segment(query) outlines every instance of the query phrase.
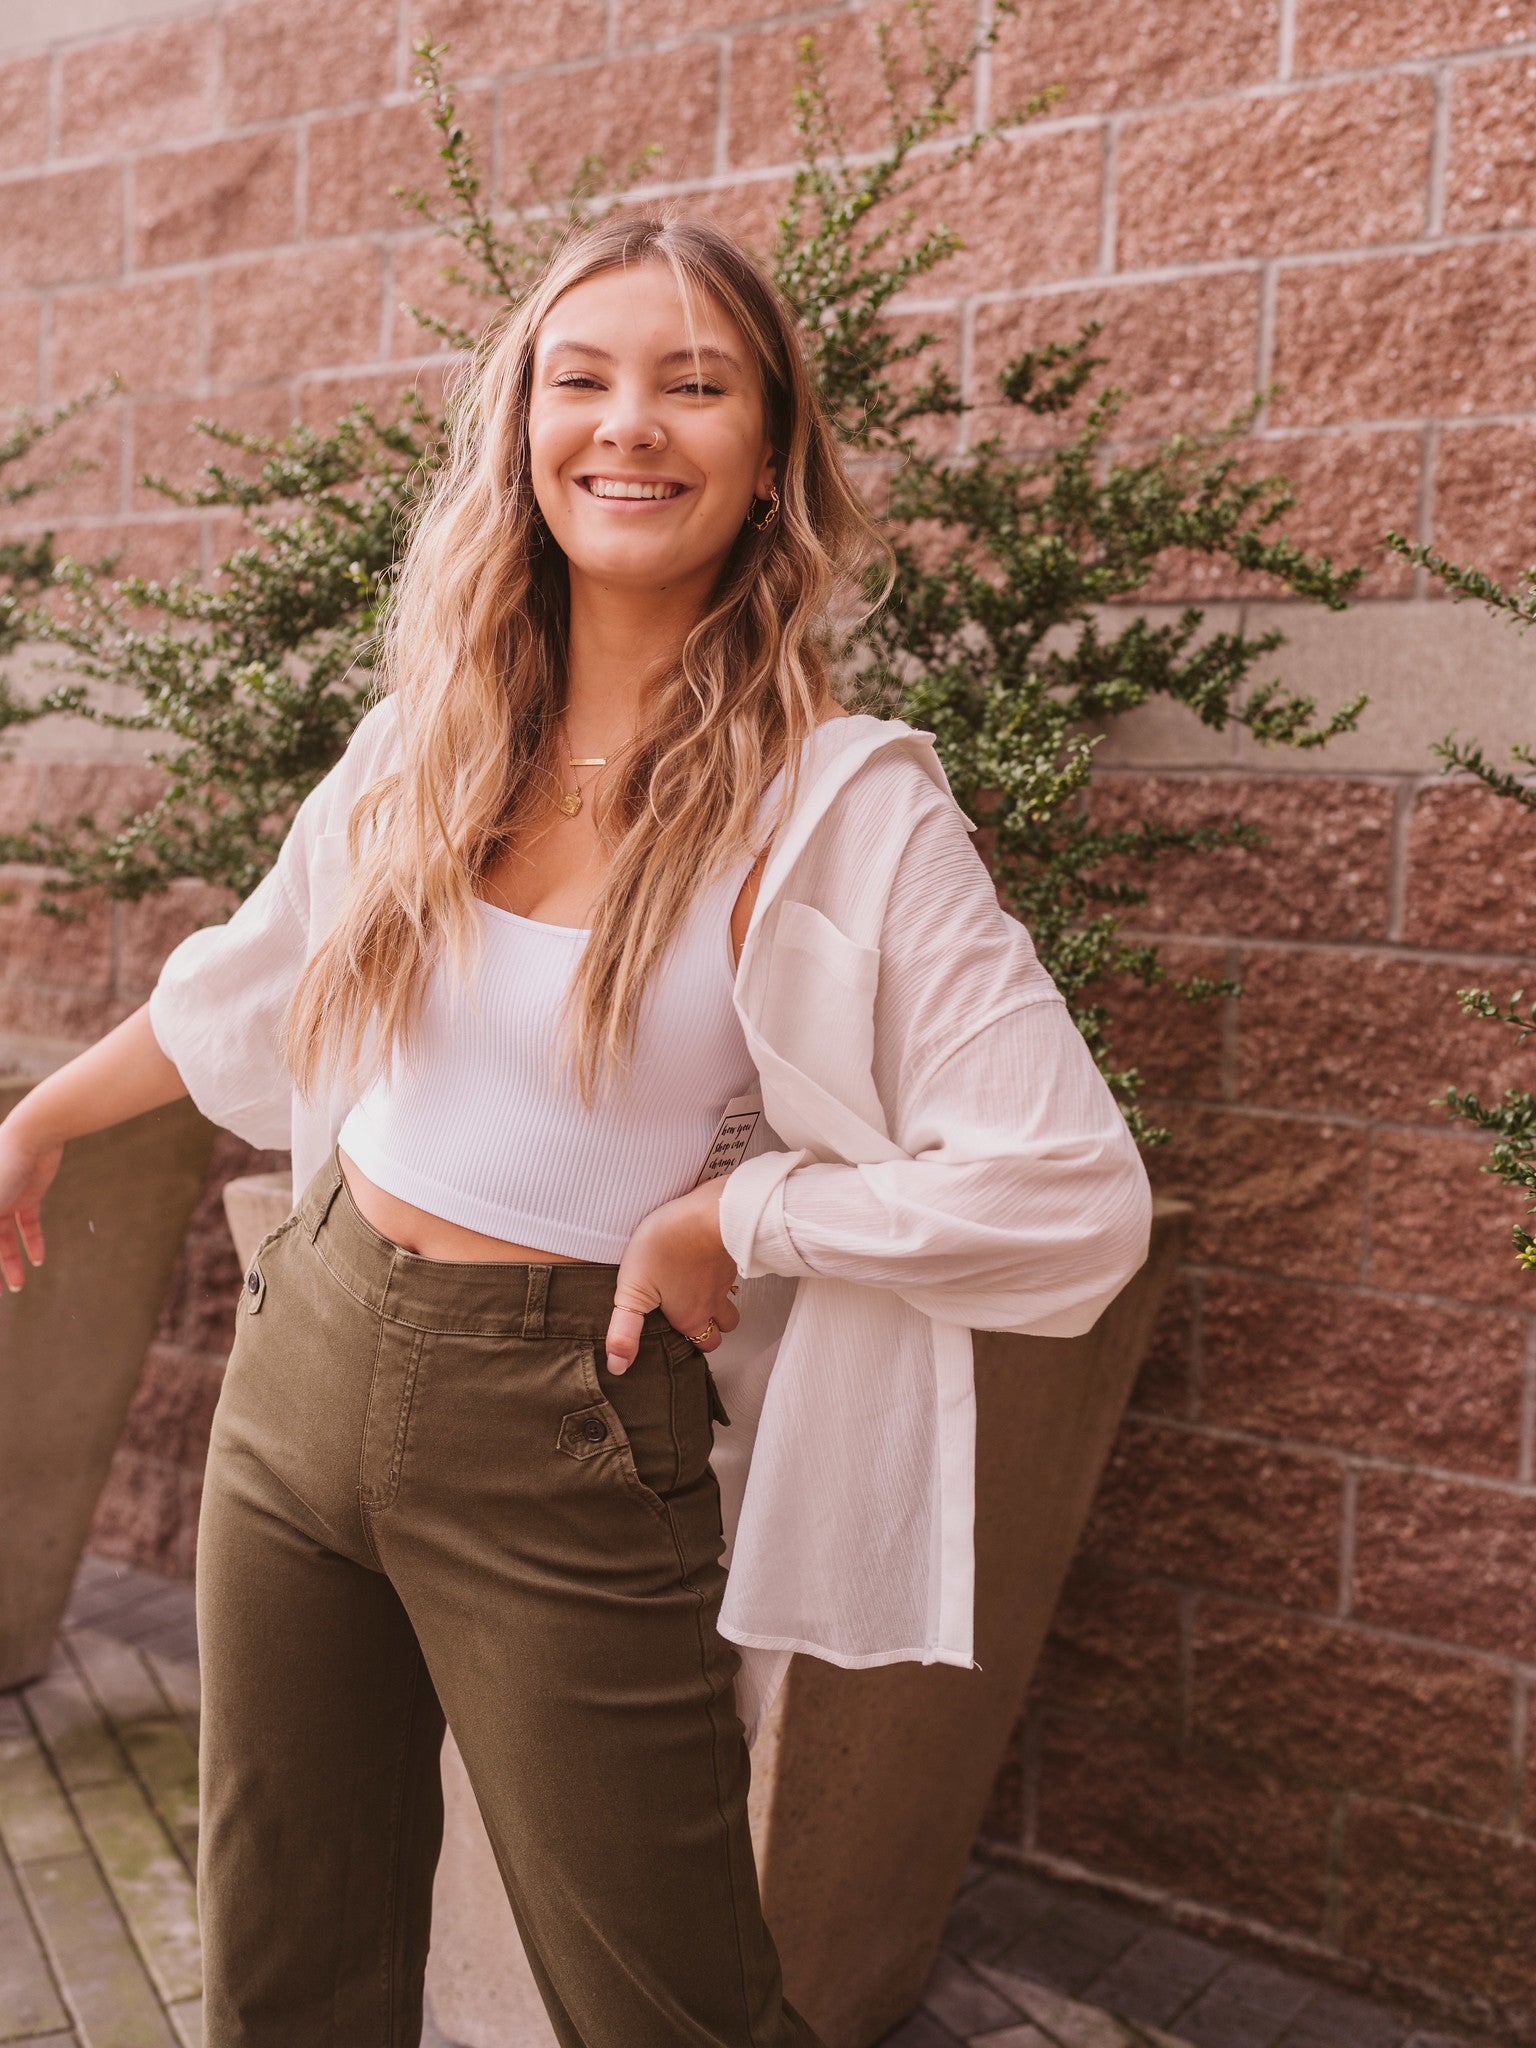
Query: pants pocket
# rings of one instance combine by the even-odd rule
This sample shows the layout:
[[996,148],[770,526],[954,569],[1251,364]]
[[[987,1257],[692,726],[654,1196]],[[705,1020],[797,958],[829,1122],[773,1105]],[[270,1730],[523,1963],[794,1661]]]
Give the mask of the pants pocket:
[[[600,1453],[611,1448],[626,1482],[653,1510],[665,1518],[669,1503],[712,1479],[710,1468],[714,1424],[709,1393],[709,1377],[702,1353],[684,1342],[681,1354],[659,1333],[644,1333],[634,1361],[622,1375],[609,1372],[600,1340],[591,1345],[591,1385],[597,1401],[579,1417],[566,1416],[560,1446],[569,1453],[579,1445]],[[595,1437],[598,1423],[605,1426],[606,1439]]]

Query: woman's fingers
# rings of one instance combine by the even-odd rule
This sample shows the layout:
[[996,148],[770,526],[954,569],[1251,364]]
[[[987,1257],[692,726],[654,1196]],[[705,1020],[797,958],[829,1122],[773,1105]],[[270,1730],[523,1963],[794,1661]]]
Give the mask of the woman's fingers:
[[610,1372],[621,1375],[632,1364],[639,1348],[644,1317],[641,1311],[616,1307],[613,1311],[605,1340],[606,1363]]
[[0,1274],[8,1291],[17,1292],[22,1288],[24,1270],[13,1215],[0,1215]]
[[625,1371],[638,1353],[645,1314],[660,1306],[673,1326],[705,1352],[715,1349],[723,1334],[736,1328],[741,1316],[731,1292],[739,1282],[731,1255],[725,1251],[718,1229],[719,1184],[707,1183],[653,1212],[637,1227],[621,1260],[606,1345],[610,1371]]
[[35,1148],[22,1141],[15,1110],[8,1119],[0,1120],[0,1275],[9,1291],[19,1292],[24,1283],[25,1262],[38,1267],[44,1259],[44,1242],[40,1211],[42,1197],[57,1171],[62,1158],[63,1145],[44,1144]]
[[39,1205],[36,1201],[22,1203],[15,1213],[16,1226],[23,1246],[33,1266],[42,1264],[44,1254],[44,1244]]
[[644,1269],[648,1261],[632,1240],[621,1261],[615,1292],[615,1299],[605,1343],[609,1370],[620,1374],[632,1364],[638,1352],[645,1315],[660,1304],[660,1293]]

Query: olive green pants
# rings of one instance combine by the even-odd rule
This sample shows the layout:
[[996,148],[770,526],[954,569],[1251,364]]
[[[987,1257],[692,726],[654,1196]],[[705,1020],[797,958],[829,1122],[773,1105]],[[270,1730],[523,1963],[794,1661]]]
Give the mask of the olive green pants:
[[762,1917],[747,1815],[749,1757],[732,1695],[738,1655],[715,1628],[724,1582],[719,1496],[709,1460],[718,1402],[703,1354],[652,1311],[632,1369],[610,1375],[603,1346],[618,1268],[608,1264],[450,1263],[408,1254],[370,1227],[351,1200],[333,1150],[282,1226],[258,1247],[240,1296],[233,1349],[214,1423],[199,1537],[197,1589],[203,1684],[200,1915],[205,1956],[206,2048],[418,2048],[433,1876],[442,1832],[439,1755],[446,1713],[472,1781],[534,1976],[562,2048],[789,2048],[818,2038],[782,1997],[779,1959]]

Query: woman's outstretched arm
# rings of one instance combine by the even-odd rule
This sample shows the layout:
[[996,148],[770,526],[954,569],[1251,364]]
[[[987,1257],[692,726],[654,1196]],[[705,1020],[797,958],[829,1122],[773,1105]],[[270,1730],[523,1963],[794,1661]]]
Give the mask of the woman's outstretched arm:
[[58,1169],[65,1143],[183,1097],[189,1092],[175,1064],[164,1054],[152,1029],[147,1002],[91,1046],[36,1083],[0,1123],[0,1278],[12,1292],[23,1285],[22,1249],[33,1266],[41,1263],[45,1252],[39,1206]]

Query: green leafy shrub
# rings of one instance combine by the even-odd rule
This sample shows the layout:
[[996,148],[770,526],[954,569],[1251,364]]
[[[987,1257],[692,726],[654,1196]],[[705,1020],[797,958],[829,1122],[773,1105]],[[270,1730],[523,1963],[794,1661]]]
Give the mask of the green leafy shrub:
[[[1283,479],[1244,476],[1232,445],[1254,413],[1130,457],[1112,439],[1122,393],[1095,382],[1094,329],[1023,354],[1001,375],[997,401],[1021,421],[1052,421],[1055,445],[1037,456],[1012,454],[998,432],[951,460],[934,453],[932,425],[967,411],[927,332],[907,333],[892,305],[958,250],[959,237],[921,211],[933,179],[1051,102],[1049,91],[992,129],[958,139],[960,89],[1013,10],[956,53],[939,47],[926,0],[909,0],[904,27],[920,58],[908,87],[890,22],[879,31],[891,135],[872,159],[848,154],[812,38],[805,38],[792,109],[801,159],[769,259],[851,456],[883,493],[899,577],[853,646],[845,702],[931,729],[956,797],[983,826],[1003,900],[1025,921],[1142,1142],[1165,1138],[1137,1110],[1138,1073],[1113,1065],[1108,994],[1117,980],[1169,980],[1155,946],[1129,942],[1121,930],[1161,855],[1259,840],[1243,821],[1193,831],[1146,819],[1127,829],[1097,829],[1086,802],[1099,726],[1155,697],[1173,698],[1213,729],[1238,721],[1264,743],[1314,748],[1356,723],[1363,698],[1320,722],[1313,702],[1253,676],[1283,635],[1205,634],[1197,606],[1157,623],[1129,608],[1170,556],[1211,556],[1271,578],[1276,590],[1338,609],[1358,576],[1295,546],[1278,528],[1293,499]],[[200,431],[257,466],[253,477],[212,459],[192,490],[144,479],[178,504],[236,509],[251,535],[210,583],[185,575],[162,585],[63,560],[53,570],[55,607],[28,620],[79,677],[26,704],[0,682],[0,727],[57,710],[161,735],[168,786],[157,805],[106,830],[87,820],[0,837],[0,859],[49,865],[47,908],[61,916],[78,889],[134,899],[185,874],[247,892],[271,863],[298,802],[337,758],[368,699],[370,668],[402,527],[441,450],[445,417],[406,395],[394,419],[360,402],[332,429],[262,439],[199,420]],[[443,192],[398,195],[458,246],[446,279],[484,304],[487,323],[526,290],[561,234],[575,233],[648,165],[649,152],[616,179],[588,158],[561,204],[507,210],[491,203],[442,69],[443,47],[419,43],[419,86],[443,164]],[[114,715],[90,702],[88,683],[130,684],[140,708]],[[417,307],[419,321],[455,349],[473,347],[477,331]],[[1232,982],[1197,977],[1170,985],[1194,1001],[1234,990]]]

